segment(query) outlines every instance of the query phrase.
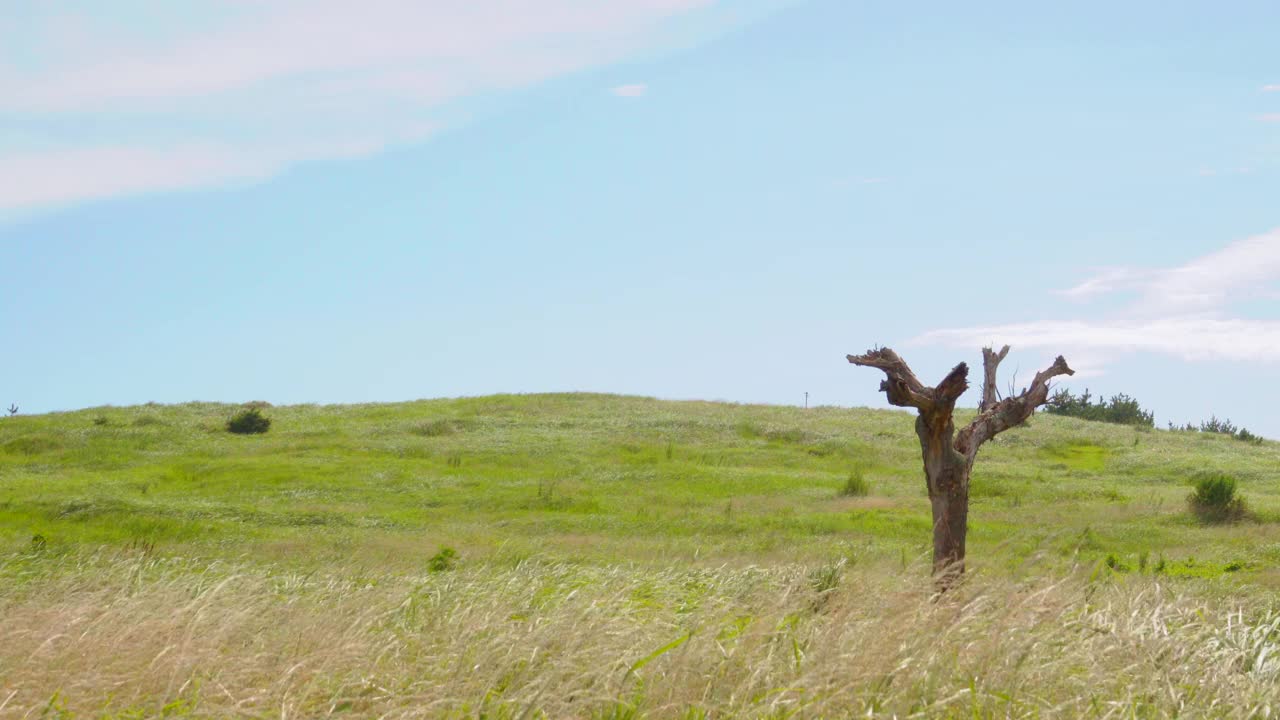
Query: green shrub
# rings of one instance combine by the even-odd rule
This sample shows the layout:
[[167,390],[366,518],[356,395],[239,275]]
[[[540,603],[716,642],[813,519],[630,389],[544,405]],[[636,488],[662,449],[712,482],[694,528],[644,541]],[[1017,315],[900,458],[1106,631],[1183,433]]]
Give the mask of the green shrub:
[[433,573],[442,572],[453,569],[459,557],[458,553],[452,547],[443,547],[433,556],[428,561],[428,570]]
[[270,428],[271,420],[263,415],[257,407],[246,409],[238,413],[228,420],[226,427],[229,432],[236,434],[259,434],[266,433]]
[[1191,511],[1204,522],[1216,522],[1237,520],[1244,515],[1245,509],[1243,498],[1237,495],[1237,482],[1235,478],[1222,474],[1205,474],[1195,481],[1194,489],[1187,499]]
[[869,495],[870,491],[870,485],[863,475],[862,470],[854,470],[848,477],[845,483],[839,491],[839,495],[845,497],[863,497]]

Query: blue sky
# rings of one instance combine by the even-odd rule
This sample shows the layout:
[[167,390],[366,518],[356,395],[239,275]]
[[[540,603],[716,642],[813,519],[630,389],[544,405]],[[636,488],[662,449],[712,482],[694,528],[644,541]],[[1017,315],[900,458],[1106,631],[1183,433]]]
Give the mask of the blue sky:
[[19,1],[0,17],[0,372],[0,401],[34,412],[152,401],[359,402],[495,393],[580,390],[779,403],[884,406],[875,372],[848,366],[843,356],[878,344],[896,347],[929,383],[961,359],[978,366],[983,343],[1012,343],[1003,383],[1026,379],[1061,352],[1079,372],[1068,387],[1137,396],[1163,424],[1221,416],[1280,439],[1275,373],[1280,365],[1280,70],[1275,3],[923,3],[833,1],[519,0],[223,3],[48,3]]

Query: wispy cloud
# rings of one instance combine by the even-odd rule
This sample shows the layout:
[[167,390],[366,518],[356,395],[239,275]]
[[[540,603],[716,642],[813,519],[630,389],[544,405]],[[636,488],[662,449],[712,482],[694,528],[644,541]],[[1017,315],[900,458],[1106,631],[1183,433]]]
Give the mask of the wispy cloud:
[[1118,312],[1087,319],[1054,320],[935,330],[914,339],[917,343],[967,347],[1004,343],[1017,346],[1077,353],[1100,364],[1118,352],[1149,351],[1190,359],[1223,358],[1247,361],[1280,361],[1280,321],[1232,317],[1229,311],[1235,301],[1272,296],[1280,278],[1280,228],[1264,234],[1236,241],[1217,251],[1172,268],[1109,268],[1060,294],[1082,301],[1123,291],[1137,295]]
[[987,345],[1009,344],[1015,347],[1042,348],[1058,352],[1082,351],[1091,356],[1103,351],[1111,353],[1141,351],[1157,352],[1194,360],[1219,357],[1237,360],[1280,361],[1280,322],[1226,318],[1184,316],[1152,319],[1046,321],[931,331],[913,341],[923,344],[938,344],[969,349]]
[[1280,122],[1280,113],[1266,113],[1259,116],[1259,119],[1264,122]]
[[629,84],[617,86],[611,89],[612,94],[619,97],[634,98],[644,96],[648,90],[648,85],[643,83]]
[[1268,84],[1261,88],[1262,92],[1280,92],[1280,84]]
[[1218,310],[1227,305],[1229,300],[1251,295],[1280,280],[1280,228],[1264,234],[1234,242],[1217,251],[1200,257],[1178,267],[1158,269],[1117,268],[1105,271],[1065,292],[1079,295],[1087,288],[1101,288],[1108,292],[1118,290],[1136,290],[1140,294],[1128,311],[1163,315]]
[[152,190],[195,186],[268,176],[298,161],[372,153],[393,144],[418,140],[432,132],[442,105],[465,96],[527,85],[564,73],[617,60],[655,40],[670,19],[711,4],[712,0],[538,0],[471,0],[457,3],[426,0],[292,0],[228,4],[206,0],[155,8],[137,23],[88,0],[45,5],[40,14],[18,22],[0,22],[0,110],[11,132],[0,136],[0,211]]
[[281,168],[306,159],[356,157],[374,153],[382,147],[381,138],[343,143],[330,140],[321,145],[259,146],[197,143],[159,147],[121,145],[58,149],[10,154],[4,157],[5,172],[0,177],[0,209],[47,206],[133,193],[198,185],[260,180],[271,176]]

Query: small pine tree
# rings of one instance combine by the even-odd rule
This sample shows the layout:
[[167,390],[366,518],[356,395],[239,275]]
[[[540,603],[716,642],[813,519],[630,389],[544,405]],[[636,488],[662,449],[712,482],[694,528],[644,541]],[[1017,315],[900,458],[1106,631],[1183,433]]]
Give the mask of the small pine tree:
[[1239,429],[1228,419],[1218,419],[1214,414],[1209,420],[1201,422],[1200,427],[1200,432],[1205,432],[1231,435],[1235,435]]

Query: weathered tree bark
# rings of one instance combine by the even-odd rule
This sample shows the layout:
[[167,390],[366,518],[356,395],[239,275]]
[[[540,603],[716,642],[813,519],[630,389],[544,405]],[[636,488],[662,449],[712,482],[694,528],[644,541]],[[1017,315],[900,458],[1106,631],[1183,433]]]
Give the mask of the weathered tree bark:
[[983,347],[983,360],[984,378],[982,392],[982,399],[979,406],[979,412],[984,411],[995,405],[999,401],[996,383],[997,369],[999,364],[1007,355],[1010,349],[1009,345],[1004,345],[998,353],[994,351],[992,347]]
[[[972,422],[956,433],[952,417],[956,401],[968,387],[966,363],[960,363],[935,387],[928,387],[919,381],[906,363],[890,348],[879,348],[860,355],[847,355],[849,363],[883,370],[886,376],[880,387],[892,405],[917,409],[916,431],[920,441],[927,488],[932,507],[933,527],[933,571],[938,580],[939,589],[944,590],[962,575],[964,570],[970,476],[979,446],[997,434],[1024,421],[1047,400],[1049,379],[1061,375],[1074,374],[1060,355],[1048,369],[1036,374],[1031,385],[1018,395],[994,402],[983,408]],[[994,395],[994,369],[1009,351],[1006,345],[988,366],[989,375],[984,380],[984,394],[989,388]]]

